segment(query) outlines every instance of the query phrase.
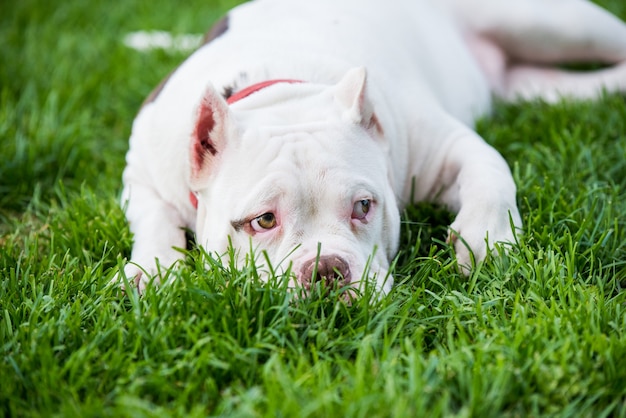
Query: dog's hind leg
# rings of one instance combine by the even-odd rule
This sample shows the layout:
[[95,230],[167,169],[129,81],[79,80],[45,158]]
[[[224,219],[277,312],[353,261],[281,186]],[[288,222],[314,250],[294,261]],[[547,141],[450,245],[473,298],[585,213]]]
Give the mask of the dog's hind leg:
[[[561,97],[594,98],[605,89],[609,91],[626,91],[626,25],[616,17],[592,3],[582,0],[529,0],[510,2],[503,2],[496,0],[451,0],[452,11],[468,33],[469,42],[492,84],[494,91],[497,95],[509,100],[519,98],[540,98],[551,101]],[[594,62],[612,66],[606,69],[588,72],[565,71],[554,66],[558,64]],[[496,64],[484,62],[486,57],[496,57]],[[470,13],[470,8],[479,9],[481,13]],[[497,51],[487,56],[484,51]]]
[[519,65],[512,68],[508,71],[504,84],[504,91],[499,93],[503,98],[510,101],[517,100],[530,100],[538,98],[550,102],[556,102],[563,98],[588,99],[598,98],[604,92],[626,92],[626,63],[622,63],[613,67],[601,70],[586,72],[570,71],[526,65]]
[[585,0],[519,0],[508,2],[497,0],[447,0],[456,18],[466,29],[491,40],[504,50],[511,60],[517,61],[548,64],[567,62],[593,62],[616,63],[626,60],[626,25],[620,19],[596,5]]

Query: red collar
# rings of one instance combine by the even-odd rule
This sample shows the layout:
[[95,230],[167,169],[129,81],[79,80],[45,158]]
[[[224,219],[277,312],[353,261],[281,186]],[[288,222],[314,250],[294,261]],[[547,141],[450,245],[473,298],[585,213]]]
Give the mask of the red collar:
[[232,104],[247,97],[256,92],[263,89],[278,83],[302,83],[302,80],[290,79],[276,79],[274,80],[269,80],[252,85],[239,91],[228,98],[227,101],[228,104]]
[[[254,84],[239,91],[232,95],[226,99],[228,105],[230,105],[247,97],[263,89],[278,83],[288,83],[292,84],[297,83],[302,83],[302,80],[292,79],[274,79]],[[191,203],[193,207],[197,209],[198,203],[197,198],[193,192],[189,192],[189,198]]]

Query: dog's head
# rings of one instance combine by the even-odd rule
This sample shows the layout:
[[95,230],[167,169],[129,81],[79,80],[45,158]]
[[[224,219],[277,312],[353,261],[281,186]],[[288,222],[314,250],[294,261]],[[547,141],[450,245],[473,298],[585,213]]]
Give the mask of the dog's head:
[[242,259],[252,249],[258,261],[265,252],[274,270],[290,270],[296,283],[308,288],[317,280],[333,286],[357,285],[374,277],[376,290],[387,292],[393,283],[388,273],[389,261],[397,250],[400,220],[395,196],[390,183],[390,169],[382,129],[368,99],[365,69],[356,69],[349,72],[335,86],[276,84],[262,94],[255,94],[230,106],[210,87],[199,106],[191,143],[190,186],[198,201],[197,239],[210,253],[225,254],[231,244]]

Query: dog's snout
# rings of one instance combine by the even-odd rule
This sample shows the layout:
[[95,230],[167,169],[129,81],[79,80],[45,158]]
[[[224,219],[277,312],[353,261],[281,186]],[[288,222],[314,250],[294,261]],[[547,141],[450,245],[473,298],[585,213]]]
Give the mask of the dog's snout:
[[343,258],[337,255],[328,255],[313,259],[306,263],[302,268],[300,279],[303,285],[308,288],[314,283],[323,281],[327,287],[343,286],[350,283],[350,268],[348,262]]

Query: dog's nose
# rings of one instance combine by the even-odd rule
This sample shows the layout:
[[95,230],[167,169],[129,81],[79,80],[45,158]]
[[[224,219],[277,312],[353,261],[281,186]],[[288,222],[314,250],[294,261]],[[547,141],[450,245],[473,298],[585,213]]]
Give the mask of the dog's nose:
[[350,283],[350,270],[349,265],[346,260],[339,256],[335,255],[328,255],[313,259],[303,265],[301,272],[300,281],[307,289],[314,283],[323,281],[327,287],[340,287]]

